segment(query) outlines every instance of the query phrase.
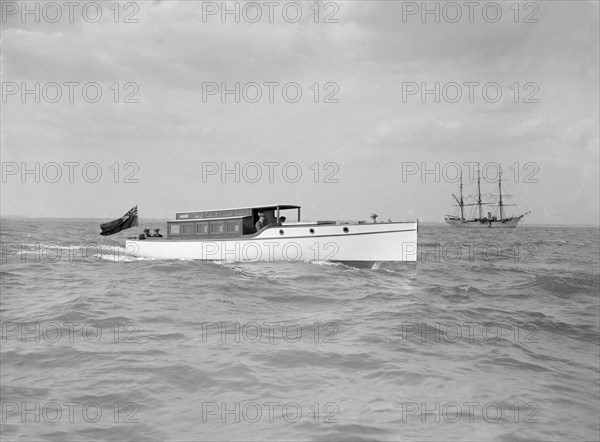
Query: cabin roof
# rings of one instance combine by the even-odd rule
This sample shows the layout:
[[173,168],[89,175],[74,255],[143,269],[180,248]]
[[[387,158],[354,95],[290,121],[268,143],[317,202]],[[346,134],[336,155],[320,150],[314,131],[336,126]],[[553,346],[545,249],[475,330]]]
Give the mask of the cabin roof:
[[239,210],[243,209],[264,210],[269,210],[273,209],[274,211],[278,206],[280,210],[297,209],[301,208],[301,206],[285,204],[273,204],[269,205],[259,205],[242,207],[230,208],[208,209],[179,211],[175,213],[178,214],[196,212],[211,212],[218,211]]

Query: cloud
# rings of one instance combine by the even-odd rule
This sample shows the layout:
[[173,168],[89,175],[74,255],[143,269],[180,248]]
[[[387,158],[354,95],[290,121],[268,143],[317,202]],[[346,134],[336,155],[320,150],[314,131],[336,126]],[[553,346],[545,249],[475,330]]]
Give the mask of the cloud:
[[[135,2],[139,10],[126,10],[122,1],[118,24],[107,5],[98,23],[87,22],[79,13],[73,22],[23,22],[18,15],[9,16],[2,28],[2,73],[4,83],[96,82],[102,86],[102,101],[90,104],[78,96],[74,103],[21,102],[19,94],[3,103],[2,154],[11,161],[88,161],[101,159],[104,163],[139,161],[144,177],[143,189],[127,188],[133,195],[202,188],[203,192],[167,199],[168,205],[224,192],[220,182],[202,187],[196,170],[203,161],[272,161],[337,162],[346,181],[347,201],[335,187],[292,187],[285,190],[291,194],[317,200],[318,205],[354,203],[360,201],[387,203],[390,196],[384,192],[397,185],[397,171],[403,162],[498,161],[504,164],[535,162],[545,171],[562,165],[562,173],[556,175],[555,194],[574,192],[598,200],[598,191],[588,179],[585,189],[569,189],[569,178],[582,167],[590,174],[598,162],[598,4],[594,2],[503,2],[502,20],[494,24],[484,20],[478,10],[473,24],[464,18],[457,23],[431,20],[423,24],[419,14],[405,15],[412,2],[329,2],[319,2],[319,19],[316,24],[311,2],[302,3],[303,17],[296,24],[285,21],[277,9],[274,22],[221,21],[220,14],[205,16],[200,1]],[[231,88],[238,84],[272,82],[301,84],[302,101],[288,104],[279,91],[275,102],[223,102],[221,93],[204,101],[202,83],[211,82]],[[84,198],[84,188],[78,188],[67,198],[49,188],[43,192],[27,186],[11,186],[9,203],[2,202],[3,211],[23,213],[40,192],[54,204],[41,208],[41,215],[51,208],[71,210],[74,194]],[[403,84],[411,82],[424,86],[462,84],[463,97],[457,102],[418,94],[403,100]],[[427,203],[433,190],[415,186],[409,193],[431,220],[438,215]],[[495,82],[503,89],[500,102],[491,102],[480,92],[484,84]],[[242,200],[254,196],[256,188],[241,186],[227,190],[226,197]],[[137,85],[136,103],[123,103],[128,82]],[[465,82],[479,82],[473,101],[468,100]],[[537,4],[536,24],[523,21]],[[322,102],[334,90],[337,103]],[[264,192],[280,193],[281,188],[266,186]],[[137,22],[122,22],[132,11]],[[532,92],[534,86],[536,102],[524,101]],[[324,18],[331,13],[337,22],[324,23]],[[529,189],[535,196],[542,197],[543,189]],[[521,14],[515,24],[514,8]],[[368,190],[377,188],[375,199]],[[115,85],[120,98],[115,102]]]

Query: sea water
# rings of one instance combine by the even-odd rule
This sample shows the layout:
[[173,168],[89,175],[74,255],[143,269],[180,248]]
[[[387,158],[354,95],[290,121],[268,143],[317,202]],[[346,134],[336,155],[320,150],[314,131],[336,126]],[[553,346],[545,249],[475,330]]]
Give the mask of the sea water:
[[461,230],[439,225],[420,226],[418,262],[411,264],[378,264],[361,268],[326,262],[236,263],[135,259],[122,246],[134,229],[107,238],[98,236],[100,220],[2,219],[1,324],[1,440],[495,440],[599,440],[599,227],[521,226],[505,230]]

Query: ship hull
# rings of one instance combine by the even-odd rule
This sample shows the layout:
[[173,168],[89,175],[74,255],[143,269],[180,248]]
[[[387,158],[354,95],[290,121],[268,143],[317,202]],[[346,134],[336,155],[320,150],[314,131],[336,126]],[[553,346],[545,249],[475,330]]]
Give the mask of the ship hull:
[[126,240],[126,250],[131,256],[157,259],[189,259],[209,261],[248,262],[265,261],[269,262],[282,261],[292,262],[303,261],[368,262],[390,261],[395,262],[408,262],[417,260],[417,222],[390,222],[371,224],[329,224],[325,225],[302,223],[267,228],[258,234],[245,237],[218,239],[195,239],[149,238],[144,240],[130,239]]
[[447,218],[445,220],[446,223],[454,227],[463,228],[485,229],[494,228],[515,228],[522,217],[518,217],[502,221],[491,221],[481,222],[477,220],[466,220]]

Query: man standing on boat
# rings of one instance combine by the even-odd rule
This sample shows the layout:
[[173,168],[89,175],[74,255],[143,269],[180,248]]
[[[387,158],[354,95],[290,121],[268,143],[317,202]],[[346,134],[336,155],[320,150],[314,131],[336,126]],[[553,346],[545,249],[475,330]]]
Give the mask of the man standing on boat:
[[266,225],[265,222],[266,221],[265,214],[264,212],[260,212],[258,213],[259,217],[259,220],[256,222],[255,227],[257,232],[261,230]]

